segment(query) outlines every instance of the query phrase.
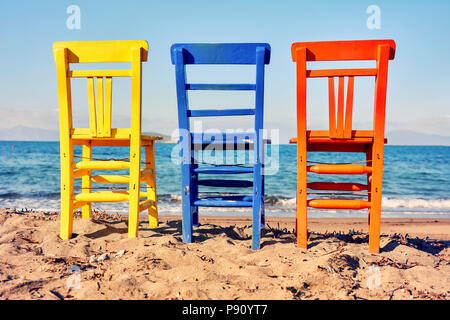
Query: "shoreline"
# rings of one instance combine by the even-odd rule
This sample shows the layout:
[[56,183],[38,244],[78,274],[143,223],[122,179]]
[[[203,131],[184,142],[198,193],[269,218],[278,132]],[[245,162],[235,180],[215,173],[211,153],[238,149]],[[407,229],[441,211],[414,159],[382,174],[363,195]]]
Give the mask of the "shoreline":
[[[392,234],[399,233],[408,234],[411,236],[435,238],[445,240],[450,240],[450,218],[381,218],[381,234]],[[326,232],[347,232],[350,230],[366,233],[368,228],[367,218],[350,218],[346,217],[338,218],[308,218],[308,231],[321,233]],[[231,226],[235,225],[241,227],[251,225],[252,221],[251,217],[232,216],[199,216],[199,223],[216,224],[222,226]],[[295,228],[295,218],[287,217],[266,217],[266,226],[281,229],[287,228],[289,230]],[[159,221],[172,221],[181,220],[181,216],[160,216]],[[415,230],[420,227],[420,231],[407,232],[412,229]],[[147,220],[141,216],[140,221]]]

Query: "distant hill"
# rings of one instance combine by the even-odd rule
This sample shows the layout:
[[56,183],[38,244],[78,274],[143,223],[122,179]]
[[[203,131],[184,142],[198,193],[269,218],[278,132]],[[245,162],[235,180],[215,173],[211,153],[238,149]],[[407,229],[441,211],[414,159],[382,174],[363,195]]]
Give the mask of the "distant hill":
[[[388,143],[390,145],[441,145],[450,146],[450,136],[445,136],[421,133],[412,131],[402,130],[395,130],[387,133]],[[19,141],[59,141],[59,131],[39,128],[35,128],[23,126],[17,126],[12,128],[0,128],[0,140]],[[155,132],[143,132],[143,134],[158,136],[162,136],[163,138],[162,142],[171,142],[171,137],[167,135]]]
[[59,131],[55,130],[51,130],[39,128],[34,128],[22,126],[17,126],[12,128],[0,128],[0,140],[26,141],[59,141]]
[[164,139],[160,140],[162,142],[166,142],[171,140],[171,137],[168,135],[163,134],[155,132],[144,132],[141,134],[152,136],[160,136]]
[[[23,126],[17,126],[12,128],[0,128],[0,140],[15,141],[59,141],[59,130],[51,130],[39,128],[35,128]],[[144,134],[155,136],[162,136],[164,141],[170,140],[170,136],[154,132],[144,132]]]
[[387,133],[386,136],[388,140],[388,145],[437,145],[450,146],[450,136],[445,136],[430,134],[421,133],[412,131],[402,130],[395,130]]

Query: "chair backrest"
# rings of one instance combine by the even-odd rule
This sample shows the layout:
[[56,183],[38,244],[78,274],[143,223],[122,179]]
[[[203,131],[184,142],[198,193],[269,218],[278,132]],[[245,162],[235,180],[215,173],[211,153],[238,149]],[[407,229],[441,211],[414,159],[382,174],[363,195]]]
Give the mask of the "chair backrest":
[[[70,135],[74,138],[127,138],[131,136],[138,137],[141,131],[141,61],[147,61],[148,45],[145,40],[121,40],[117,41],[90,41],[56,42],[53,47],[54,55],[57,67],[57,74],[59,98],[60,122],[61,134]],[[131,128],[111,129],[112,101],[112,77],[131,77]],[[72,117],[71,84],[71,78],[87,78],[89,117],[90,128],[73,128]],[[131,62],[131,69],[97,70],[70,70],[70,64],[81,63],[120,63],[122,62]]]
[[[189,131],[189,118],[194,117],[240,116],[251,115],[255,115],[255,129],[257,136],[263,125],[264,78],[264,65],[269,64],[271,47],[266,43],[227,43],[225,44],[174,44],[171,48],[171,58],[172,62],[175,66],[179,124],[180,129]],[[186,70],[185,65],[190,64],[231,64],[256,65],[256,82],[251,84],[200,84],[186,83]],[[190,110],[188,105],[187,90],[251,90],[255,91],[255,104],[254,108],[237,109],[226,109]]]
[[[329,126],[328,137],[334,139],[352,139],[352,123],[354,80],[354,76],[372,76],[376,78],[375,87],[374,122],[372,136],[381,136],[380,139],[384,139],[385,114],[388,61],[394,59],[396,46],[394,40],[362,40],[358,41],[303,42],[293,43],[291,50],[293,60],[297,66],[297,113],[299,130],[306,130],[306,94],[307,78],[327,77],[329,88]],[[307,62],[320,61],[350,61],[354,60],[376,60],[376,68],[313,70],[307,70]],[[336,117],[336,107],[334,81],[334,77],[339,77],[338,90],[337,113]],[[344,102],[345,96],[344,88],[346,76],[348,80],[346,102]]]

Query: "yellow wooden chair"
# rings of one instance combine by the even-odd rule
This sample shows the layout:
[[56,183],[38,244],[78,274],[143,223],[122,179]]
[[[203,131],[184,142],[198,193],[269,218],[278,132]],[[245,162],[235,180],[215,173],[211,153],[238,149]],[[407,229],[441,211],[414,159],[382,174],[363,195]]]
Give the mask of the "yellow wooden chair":
[[[141,91],[142,61],[147,61],[148,45],[146,41],[92,41],[56,42],[53,47],[57,70],[58,95],[60,118],[61,195],[61,212],[60,235],[61,239],[68,239],[72,237],[73,211],[82,208],[82,219],[91,218],[91,202],[116,202],[129,201],[128,238],[136,237],[138,232],[139,213],[148,209],[150,227],[157,227],[158,221],[154,153],[155,141],[162,138],[141,135]],[[131,128],[111,129],[112,93],[112,77],[131,77]],[[90,128],[73,128],[72,119],[71,78],[87,78],[89,116]],[[130,151],[129,161],[104,160],[96,161],[92,157],[92,148],[99,146],[120,146],[129,147]],[[117,62],[131,62],[131,69],[123,70],[70,70],[70,64],[79,63],[115,63]],[[97,191],[93,192],[92,182],[114,184],[129,184],[128,190]],[[129,175],[92,175],[93,170],[119,170],[129,168]],[[81,161],[74,163],[73,145],[82,145]],[[74,181],[77,177],[82,179],[81,193],[74,194]],[[141,169],[141,146],[145,151],[145,168]],[[146,192],[141,191],[141,183],[146,183]]]

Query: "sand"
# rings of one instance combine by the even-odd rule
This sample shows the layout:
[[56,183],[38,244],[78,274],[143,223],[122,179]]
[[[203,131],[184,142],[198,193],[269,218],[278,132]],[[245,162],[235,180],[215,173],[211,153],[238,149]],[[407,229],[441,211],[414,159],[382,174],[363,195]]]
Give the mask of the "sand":
[[381,254],[368,254],[367,219],[310,219],[310,247],[307,251],[296,248],[293,231],[295,220],[290,218],[267,218],[267,227],[263,233],[260,250],[252,252],[250,219],[241,217],[200,217],[201,226],[195,229],[196,243],[184,244],[181,240],[181,222],[179,217],[160,217],[160,227],[150,230],[143,216],[138,238],[128,240],[126,217],[94,212],[92,219],[82,220],[77,214],[74,220],[74,238],[64,241],[58,238],[59,218],[58,213],[26,212],[0,210],[0,299],[254,299],[258,300],[275,299],[450,299],[450,219],[384,219],[382,223]]

